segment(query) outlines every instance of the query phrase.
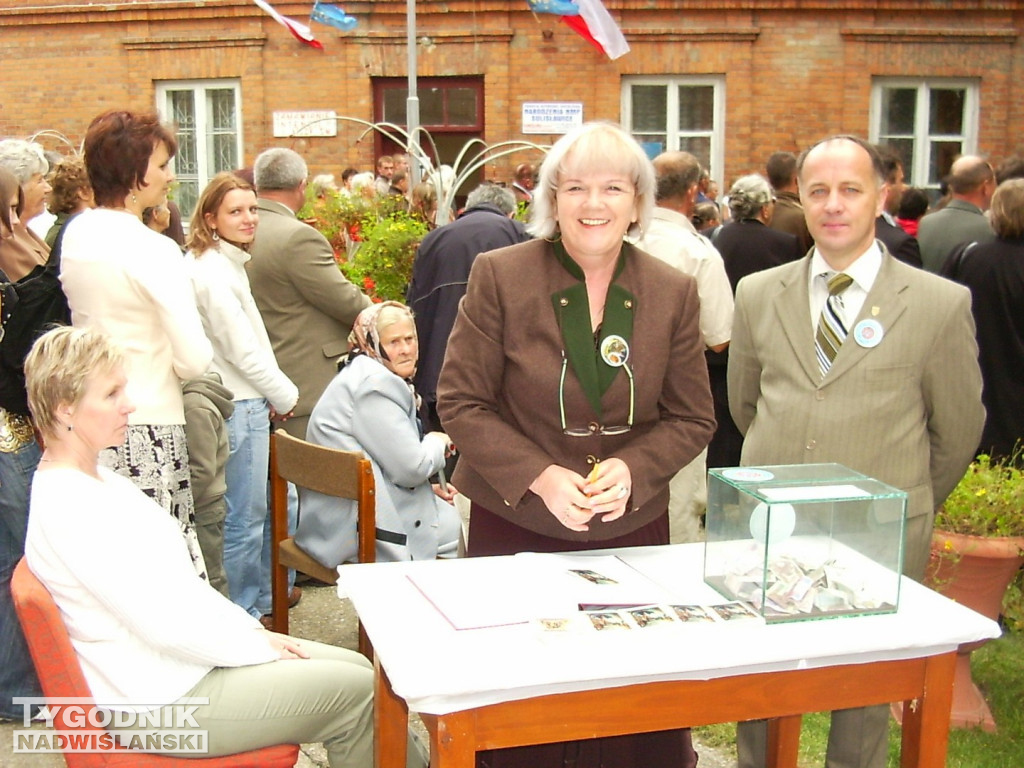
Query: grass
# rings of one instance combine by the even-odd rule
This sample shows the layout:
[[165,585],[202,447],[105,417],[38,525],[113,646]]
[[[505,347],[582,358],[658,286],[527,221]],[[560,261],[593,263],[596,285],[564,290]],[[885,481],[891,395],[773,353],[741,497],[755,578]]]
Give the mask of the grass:
[[[985,694],[997,724],[998,733],[990,734],[977,729],[960,729],[951,731],[946,768],[1008,768],[1012,766],[1024,766],[1024,698],[1024,633],[1017,632],[1007,634],[974,652],[972,659],[972,672],[974,680]],[[828,713],[816,713],[804,716],[799,761],[800,768],[818,768],[823,765],[829,722]],[[718,724],[695,729],[695,733],[703,744],[735,750],[735,724]],[[888,768],[899,768],[900,731],[894,721],[890,721],[890,744]]]

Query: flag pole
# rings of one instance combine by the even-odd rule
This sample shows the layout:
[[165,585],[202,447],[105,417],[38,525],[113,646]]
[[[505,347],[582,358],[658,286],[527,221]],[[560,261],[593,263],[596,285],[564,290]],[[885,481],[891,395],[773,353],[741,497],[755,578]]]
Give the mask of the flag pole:
[[409,140],[408,152],[410,156],[410,190],[421,181],[421,169],[419,161],[419,102],[417,90],[417,60],[416,17],[415,0],[407,0],[407,33],[408,67],[407,124],[407,129]]

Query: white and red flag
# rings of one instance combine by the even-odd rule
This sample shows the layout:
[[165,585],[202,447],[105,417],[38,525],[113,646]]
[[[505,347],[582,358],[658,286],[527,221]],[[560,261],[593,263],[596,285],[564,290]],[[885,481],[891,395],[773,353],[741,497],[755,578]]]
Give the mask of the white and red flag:
[[579,15],[561,17],[562,21],[613,60],[618,58],[629,52],[630,48],[618,25],[600,0],[574,0],[579,8]]
[[284,16],[274,9],[269,3],[264,0],[253,0],[255,4],[288,30],[295,38],[308,45],[314,48],[322,50],[323,46],[313,35],[308,25],[302,23],[288,17]]

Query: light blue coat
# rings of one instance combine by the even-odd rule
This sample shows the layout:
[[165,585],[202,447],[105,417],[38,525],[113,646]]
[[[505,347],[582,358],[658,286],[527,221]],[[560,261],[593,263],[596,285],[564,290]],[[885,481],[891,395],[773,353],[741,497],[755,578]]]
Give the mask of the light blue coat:
[[[434,494],[428,479],[444,465],[445,442],[433,433],[420,438],[412,390],[400,377],[366,355],[357,356],[334,377],[312,411],[306,434],[307,441],[337,449],[362,452],[371,460],[376,484],[376,561],[434,559],[440,550],[454,549],[460,525],[457,511]],[[357,558],[356,503],[300,489],[300,517],[294,541],[327,568]]]

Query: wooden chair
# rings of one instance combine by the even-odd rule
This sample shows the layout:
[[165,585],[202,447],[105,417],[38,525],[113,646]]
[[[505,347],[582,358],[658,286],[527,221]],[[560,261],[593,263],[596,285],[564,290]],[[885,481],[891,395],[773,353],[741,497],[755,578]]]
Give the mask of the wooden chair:
[[[83,702],[84,718],[65,707],[59,707],[53,721],[54,731],[76,734],[102,733],[102,729],[89,724],[103,721],[90,714],[96,706],[57,606],[47,589],[34,575],[23,558],[16,567],[11,582],[13,601],[45,696],[49,701],[74,697]],[[298,758],[299,745],[277,745],[224,757],[192,758],[145,753],[134,749],[117,748],[108,752],[90,754],[73,750],[66,751],[63,755],[68,768],[212,768],[216,766],[226,768],[293,768]]]
[[[337,570],[327,568],[300,549],[288,535],[287,506],[287,481],[299,487],[336,497],[355,500],[357,504],[358,563],[372,563],[375,559],[375,483],[371,463],[362,453],[342,451],[312,444],[289,435],[280,428],[271,437],[270,459],[272,538],[272,591],[273,631],[288,634],[288,595],[287,570],[291,568],[329,584],[337,584]],[[370,657],[372,652],[361,626],[359,632],[359,651]]]

